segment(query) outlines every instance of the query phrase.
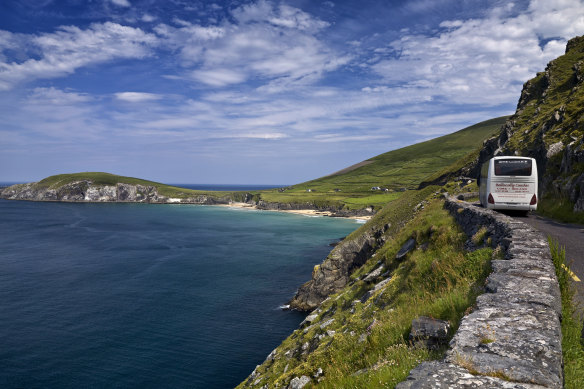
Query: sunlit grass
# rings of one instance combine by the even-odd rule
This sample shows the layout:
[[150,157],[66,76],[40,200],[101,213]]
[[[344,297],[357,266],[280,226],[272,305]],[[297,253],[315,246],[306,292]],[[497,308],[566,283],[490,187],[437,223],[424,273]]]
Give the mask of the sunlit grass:
[[562,345],[564,368],[564,373],[565,387],[569,389],[577,389],[584,388],[584,346],[582,336],[583,321],[577,311],[576,302],[574,296],[574,290],[571,284],[570,276],[566,270],[565,250],[557,242],[550,239],[550,246],[553,260],[560,287],[562,299]]
[[[443,208],[443,203],[437,199],[426,204],[426,209],[418,214],[377,252],[375,256],[353,274],[354,282],[322,304],[317,324],[306,329],[298,329],[278,347],[276,360],[264,363],[258,370],[262,378],[256,387],[264,385],[285,387],[293,377],[304,375],[312,378],[320,368],[323,372],[320,377],[313,379],[312,385],[325,388],[375,388],[392,387],[406,378],[410,370],[422,361],[441,358],[446,348],[431,351],[411,345],[408,338],[413,318],[423,315],[449,321],[454,333],[464,313],[475,301],[490,270],[491,248],[485,248],[469,253],[462,250],[466,237],[454,220]],[[373,286],[362,281],[363,276],[378,266],[380,262],[390,273],[391,281],[366,301],[362,301],[363,295]],[[403,262],[395,261],[395,255],[405,240],[412,236],[416,238],[418,249],[411,252]],[[321,325],[331,319],[335,320],[321,329]]]

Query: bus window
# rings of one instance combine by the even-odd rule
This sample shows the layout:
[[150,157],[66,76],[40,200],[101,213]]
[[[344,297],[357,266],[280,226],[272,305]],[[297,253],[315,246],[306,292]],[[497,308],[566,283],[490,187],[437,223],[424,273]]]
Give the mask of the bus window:
[[495,169],[495,176],[532,176],[532,159],[500,159],[494,161]]

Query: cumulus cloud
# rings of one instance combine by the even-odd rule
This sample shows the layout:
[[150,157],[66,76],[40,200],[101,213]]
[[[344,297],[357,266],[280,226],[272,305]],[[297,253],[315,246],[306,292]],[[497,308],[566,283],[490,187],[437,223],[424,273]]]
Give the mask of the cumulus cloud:
[[120,92],[115,94],[115,97],[119,100],[135,103],[151,101],[158,100],[162,98],[162,96],[155,94],[151,93],[137,92]]
[[468,103],[495,105],[515,100],[522,83],[543,69],[547,62],[563,53],[567,39],[584,31],[584,4],[577,0],[532,0],[526,10],[516,10],[511,7],[495,8],[483,19],[445,20],[433,35],[408,33],[388,45],[390,56],[375,63],[371,68],[389,85],[406,86],[428,90],[434,96],[444,98],[453,103],[463,104]]
[[111,0],[112,3],[118,6],[123,7],[130,7],[131,5],[129,1],[127,0]]
[[[157,43],[157,38],[152,34],[146,33],[140,29],[121,25],[116,23],[108,22],[101,24],[93,24],[86,29],[81,29],[74,26],[62,26],[55,32],[35,35],[13,34],[8,41],[13,38],[22,43],[24,48],[31,52],[20,52],[20,56],[26,58],[20,62],[17,58],[8,59],[5,53],[0,64],[0,90],[6,90],[10,89],[20,82],[43,78],[54,78],[74,73],[78,68],[122,58],[143,58],[152,54],[151,50]],[[0,36],[0,48],[4,54],[9,47],[5,42],[7,34],[3,32]]]
[[239,7],[232,11],[234,23],[225,22],[217,26],[202,26],[179,20],[175,21],[176,27],[164,24],[157,25],[155,31],[165,39],[165,45],[178,49],[185,68],[197,68],[192,73],[192,79],[207,85],[218,87],[258,79],[268,83],[276,81],[286,85],[311,82],[318,79],[325,73],[336,69],[348,62],[348,57],[339,55],[314,35],[330,24],[299,9],[282,4],[278,6],[266,1],[259,1]]

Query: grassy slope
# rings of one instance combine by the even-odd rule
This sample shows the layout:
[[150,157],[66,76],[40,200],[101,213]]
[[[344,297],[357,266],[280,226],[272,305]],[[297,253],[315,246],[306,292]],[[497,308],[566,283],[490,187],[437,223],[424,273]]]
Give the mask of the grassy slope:
[[156,182],[130,177],[121,176],[108,173],[98,172],[82,172],[84,173],[61,174],[48,177],[38,182],[37,186],[54,189],[76,181],[88,180],[92,181],[94,185],[115,185],[118,183],[122,183],[134,185],[153,186],[157,188],[159,194],[169,197],[183,198],[191,196],[203,195],[205,194],[218,196],[224,196],[232,194],[231,192],[215,192],[194,190],[176,187]]
[[[319,367],[323,370],[322,379],[318,386],[326,388],[352,387],[365,388],[391,387],[406,378],[410,370],[423,360],[440,358],[445,349],[431,352],[425,349],[412,346],[408,340],[412,320],[421,314],[450,321],[455,331],[466,309],[473,304],[490,269],[489,261],[493,252],[489,247],[470,253],[465,253],[462,246],[466,238],[454,221],[442,208],[442,201],[433,199],[394,238],[390,240],[361,268],[352,275],[355,282],[322,304],[316,326],[297,330],[279,346],[274,360],[264,362],[256,371],[261,374],[251,382],[263,377],[259,384],[250,386],[259,388],[267,383],[271,387],[285,387],[292,378],[304,375],[312,377]],[[375,294],[365,302],[354,302],[375,284],[367,284],[359,279],[377,266],[380,260],[391,273],[391,280],[383,290]],[[395,255],[405,241],[414,235],[419,245],[428,243],[427,250],[415,250],[402,263],[395,261]],[[400,225],[401,212],[388,210],[389,220]],[[334,319],[328,326],[321,328],[322,324]],[[302,352],[304,345],[313,352]],[[394,201],[386,207],[398,206]]]
[[[419,184],[437,171],[449,166],[480,146],[485,139],[493,135],[500,127],[507,117],[501,117],[482,122],[451,134],[382,154],[372,158],[365,165],[343,173],[327,176],[293,186],[281,193],[276,190],[262,192],[261,197],[267,202],[319,202],[332,205],[344,205],[350,209],[366,207],[372,205],[378,208],[400,196],[402,192],[394,192],[401,189],[416,189]],[[384,187],[393,191],[385,193],[370,190],[375,186]],[[310,187],[314,192],[306,192]]]
[[550,241],[550,247],[560,286],[562,297],[562,349],[564,361],[565,388],[572,389],[584,388],[584,344],[581,338],[582,333],[583,321],[578,315],[574,300],[574,290],[570,283],[570,276],[566,270],[565,263],[565,250],[561,249],[557,242]]
[[[577,80],[576,72],[580,78],[584,77],[584,37],[575,38],[573,48],[564,55],[550,62],[545,72],[541,72],[526,84],[528,95],[522,111],[518,112],[512,118],[515,122],[514,130],[505,147],[510,152],[517,152],[521,155],[530,155],[542,141],[547,148],[551,145],[561,141],[565,146],[571,143],[576,144],[584,138],[584,122],[582,118],[584,114],[584,86]],[[548,187],[547,198],[541,199],[537,212],[562,221],[584,223],[584,213],[573,213],[573,203],[565,196]],[[568,182],[584,172],[584,163],[575,163],[570,173],[560,173],[560,166],[563,153],[559,153],[548,161],[546,175],[555,180],[559,184]],[[556,112],[562,115],[560,122],[552,119]],[[580,69],[575,72],[576,66]]]

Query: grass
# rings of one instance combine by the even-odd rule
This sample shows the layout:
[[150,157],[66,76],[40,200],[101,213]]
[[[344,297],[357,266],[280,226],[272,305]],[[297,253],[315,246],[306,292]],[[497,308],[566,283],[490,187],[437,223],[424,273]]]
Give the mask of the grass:
[[83,173],[61,174],[48,177],[38,182],[37,186],[42,188],[55,189],[68,184],[79,181],[88,180],[94,184],[99,186],[114,185],[118,183],[122,183],[134,185],[153,186],[157,188],[159,194],[167,197],[176,198],[184,198],[202,195],[207,195],[220,198],[225,197],[233,198],[236,202],[243,194],[238,192],[202,191],[183,188],[168,185],[152,181],[131,177],[122,176],[101,172],[81,172]]
[[[363,162],[361,166],[353,169],[348,168],[338,173],[288,187],[283,191],[277,189],[251,192],[255,201],[262,200],[266,202],[281,203],[306,204],[308,209],[312,207],[354,210],[369,208],[378,211],[388,203],[397,200],[407,191],[417,189],[420,183],[433,175],[438,170],[447,168],[481,145],[483,140],[494,134],[504,122],[507,117],[501,117],[479,123],[451,134],[382,154]],[[98,172],[83,172],[85,173],[62,174],[49,177],[39,182],[39,186],[53,189],[77,181],[90,180],[96,185],[114,185],[118,183],[124,183],[136,185],[155,186],[160,194],[167,197],[184,198],[203,195],[242,202],[245,192],[198,191],[171,186],[156,182],[130,177]],[[379,187],[387,190],[372,190],[372,187]]]
[[565,250],[560,247],[558,243],[550,239],[549,242],[553,260],[560,287],[562,299],[562,348],[564,364],[564,374],[565,388],[570,389],[575,389],[584,388],[584,344],[581,336],[582,334],[583,321],[577,312],[577,307],[574,298],[574,290],[571,284],[570,276],[566,270]]
[[563,196],[558,196],[551,197],[550,196],[540,199],[537,210],[538,214],[549,217],[562,222],[571,223],[584,224],[584,212],[573,212],[574,205],[571,201]]
[[[318,202],[322,203],[328,201],[330,205],[341,206],[351,209],[356,209],[371,206],[378,210],[389,201],[397,199],[404,191],[418,188],[419,184],[435,174],[438,170],[448,168],[472,151],[480,147],[483,141],[494,134],[508,117],[501,117],[479,123],[451,134],[382,154],[365,161],[363,165],[352,170],[347,170],[286,188],[284,192],[273,190],[261,192],[261,197],[264,201],[285,203]],[[388,192],[370,189],[373,187],[387,188]]]
[[[254,387],[260,387],[266,384],[271,388],[287,386],[292,378],[304,375],[312,377],[320,367],[324,371],[319,381],[315,378],[310,385],[326,388],[373,388],[392,387],[406,378],[410,370],[422,361],[442,358],[446,347],[433,351],[414,346],[408,339],[412,320],[422,314],[451,322],[453,334],[466,310],[473,305],[489,272],[492,249],[485,248],[472,252],[464,252],[463,247],[466,237],[454,220],[443,208],[443,202],[429,197],[425,207],[377,251],[376,255],[352,275],[353,282],[342,291],[332,296],[321,305],[315,325],[297,330],[277,348],[275,360],[263,363],[257,370],[259,382]],[[391,282],[362,303],[361,298],[373,286],[362,281],[363,276],[378,266],[380,261],[390,272]],[[395,257],[403,242],[414,236],[420,249],[414,250],[403,262],[396,262]]]

